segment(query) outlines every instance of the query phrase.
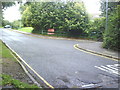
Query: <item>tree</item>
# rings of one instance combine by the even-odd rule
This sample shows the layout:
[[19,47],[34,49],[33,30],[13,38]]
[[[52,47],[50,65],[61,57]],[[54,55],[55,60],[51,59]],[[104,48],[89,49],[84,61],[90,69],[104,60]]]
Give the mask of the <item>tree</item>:
[[6,9],[8,7],[15,5],[15,2],[2,2],[2,9]]
[[101,0],[101,8],[102,14],[100,15],[105,17],[106,15],[106,9],[108,9],[108,15],[111,15],[109,14],[113,12],[114,14],[115,8],[118,7],[116,6],[120,4],[120,0],[119,2],[110,2],[109,0],[108,4],[108,8],[106,8],[106,3],[108,3],[104,0]]
[[79,37],[79,36],[84,34],[84,30],[86,29],[84,29],[86,26],[87,21],[88,23],[88,18],[86,13],[85,10],[84,4],[81,2],[82,3],[70,2],[65,3],[57,2],[43,2],[39,3],[33,2],[35,3],[32,3],[28,6],[27,7],[24,11],[23,13],[22,20],[26,26],[27,25],[32,26],[34,28],[34,32],[39,32],[40,34],[41,30],[46,30],[46,31],[50,28],[54,28],[56,32],[63,32],[67,33],[68,36],[74,36]]
[[114,12],[115,13],[111,13],[109,16],[108,23],[108,30],[106,30],[104,34],[104,38],[103,47],[107,48],[108,49],[119,50],[120,52],[120,39],[119,41],[120,33],[120,11],[119,13],[120,9],[120,5],[117,5],[117,7]]
[[22,22],[25,27],[27,26],[31,26],[31,21],[30,23],[31,17],[32,12],[31,14],[30,9],[32,7],[28,6],[27,7],[25,6],[24,5],[23,10],[21,13],[22,13]]
[[11,23],[12,28],[17,29],[24,26],[23,25],[21,22],[21,20],[17,20]]
[[2,26],[9,25],[11,25],[11,23],[7,20],[3,20],[2,22]]
[[15,2],[1,2],[0,0],[0,26],[2,26],[2,21],[4,24],[3,17],[2,13],[3,11],[2,10],[7,8],[8,7],[9,7],[15,4]]
[[102,0],[101,5],[101,10],[102,12],[101,16],[105,17],[106,15],[106,10],[107,8],[108,10],[107,17],[108,15],[107,21],[105,25],[107,25],[107,27],[103,35],[104,36],[103,41],[103,47],[108,49],[119,50],[120,50],[120,45],[119,47],[120,41],[118,39],[118,38],[120,35],[120,26],[119,28],[120,22],[119,23],[120,17],[119,16],[120,12],[119,14],[120,9],[120,5],[119,7],[120,1],[116,2],[108,2],[108,9],[107,7],[106,9],[106,4],[107,2],[103,1],[105,0]]
[[105,29],[105,18],[103,17],[99,18],[95,18],[94,21],[89,21],[88,25],[88,29],[87,27],[86,31],[88,34],[89,38],[93,39],[94,40],[103,41],[103,36]]

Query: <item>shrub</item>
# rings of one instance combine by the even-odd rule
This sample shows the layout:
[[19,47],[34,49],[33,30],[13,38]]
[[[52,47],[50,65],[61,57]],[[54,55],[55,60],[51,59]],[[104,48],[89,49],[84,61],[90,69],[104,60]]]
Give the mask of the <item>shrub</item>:
[[63,32],[68,33],[65,35],[69,36],[74,37],[79,37],[79,36],[84,34],[84,29],[85,31],[86,24],[88,20],[87,13],[85,12],[85,8],[83,3],[81,1],[80,3],[74,2],[75,3],[71,2],[67,2],[66,4],[61,2],[62,3],[54,2],[44,2],[40,3],[32,3],[23,11],[22,20],[24,23],[24,25],[31,26],[34,28],[33,33],[39,33],[43,30],[47,32],[47,30],[51,28],[55,29],[56,32]]
[[88,37],[94,40],[101,41],[103,41],[103,34],[105,30],[105,18],[103,17],[101,18],[97,18],[93,20],[95,21],[89,21],[88,25],[88,29],[87,27],[86,31],[88,33]]
[[120,23],[120,12],[117,11],[120,11],[120,5],[118,5],[115,12],[111,13],[110,17],[109,15],[108,24],[108,28],[105,32],[104,34],[104,38],[103,47],[108,49],[119,50],[120,52],[120,40],[118,39],[120,36],[120,25],[119,27]]

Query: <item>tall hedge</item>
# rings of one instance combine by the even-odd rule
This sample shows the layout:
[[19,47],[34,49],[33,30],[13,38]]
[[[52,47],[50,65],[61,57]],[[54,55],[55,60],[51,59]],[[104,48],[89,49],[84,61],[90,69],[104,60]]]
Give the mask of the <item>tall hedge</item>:
[[34,29],[33,33],[34,32],[39,32],[39,34],[42,30],[46,30],[46,31],[50,28],[54,28],[56,32],[62,33],[66,33],[69,36],[78,37],[85,34],[84,33],[84,32],[88,19],[84,5],[82,2],[69,2],[65,3],[51,2],[42,2],[40,3],[36,2],[38,3],[33,3],[29,5],[23,13],[22,19],[23,19],[24,24],[32,26]]
[[112,15],[109,15],[108,20],[108,30],[106,30],[104,34],[104,38],[103,47],[110,49],[117,50],[119,50],[120,52],[120,38],[119,40],[120,36],[120,5],[117,5],[117,7],[115,11],[110,14]]
[[88,34],[88,38],[99,41],[103,41],[103,34],[105,30],[105,17],[100,17],[102,18],[95,18],[94,21],[89,21],[88,25],[88,29],[87,27],[86,31]]

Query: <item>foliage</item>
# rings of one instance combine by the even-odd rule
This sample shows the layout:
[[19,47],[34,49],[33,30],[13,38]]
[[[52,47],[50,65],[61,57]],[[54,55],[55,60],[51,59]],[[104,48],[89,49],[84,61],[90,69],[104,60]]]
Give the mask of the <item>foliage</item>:
[[86,32],[88,33],[88,37],[94,40],[102,41],[103,39],[103,35],[105,28],[105,18],[103,17],[101,18],[95,18],[94,21],[89,21],[88,25],[88,29],[87,27]]
[[[114,13],[115,9],[117,6],[118,4],[119,6],[120,2],[110,2],[109,0],[108,5],[108,9],[107,7],[108,11],[108,15],[112,14],[111,13],[111,12]],[[106,1],[105,0],[101,0],[101,8],[102,14],[101,15],[105,17],[106,13]]]
[[11,76],[5,74],[1,74],[3,75],[0,75],[1,78],[2,76],[2,85],[12,85],[16,87],[14,88],[40,88],[35,85],[30,85],[26,83],[20,81],[12,78]]
[[[21,11],[22,15],[22,20],[24,27],[28,26],[26,27],[30,26],[31,22],[30,20],[32,19],[31,16],[32,13],[30,11],[30,6],[26,6],[22,7],[23,9],[22,13]],[[37,23],[37,22],[36,21],[36,23]]]
[[118,50],[120,51],[120,40],[118,39],[120,36],[120,25],[119,27],[120,23],[120,11],[119,13],[120,9],[120,5],[117,5],[117,7],[115,11],[115,13],[111,13],[110,17],[109,15],[108,24],[108,30],[105,31],[104,38],[103,47],[111,49]]
[[15,4],[15,2],[2,2],[2,9],[4,9],[11,6]]
[[4,12],[2,11],[6,9],[6,8],[11,6],[15,4],[15,2],[1,2],[0,0],[0,26],[4,26],[2,25],[2,21],[4,24],[4,20],[2,19],[4,19],[2,13]]
[[86,29],[84,29],[86,26],[87,21],[88,23],[88,19],[87,15],[85,11],[86,11],[83,3],[69,2],[65,3],[51,2],[45,2],[37,3],[39,2],[35,2],[30,4],[29,4],[23,12],[22,20],[25,26],[32,26],[34,28],[33,32],[37,32],[41,33],[43,31],[41,30],[46,30],[46,31],[50,28],[54,28],[56,32],[62,32],[67,34],[68,36],[79,37],[80,35],[84,35],[85,32],[83,31]]
[[12,23],[7,20],[2,20],[2,26],[4,27],[6,25],[12,25],[10,24]]
[[22,26],[23,28],[23,25],[21,21],[22,20],[17,20],[11,23],[12,28],[17,29],[21,28]]

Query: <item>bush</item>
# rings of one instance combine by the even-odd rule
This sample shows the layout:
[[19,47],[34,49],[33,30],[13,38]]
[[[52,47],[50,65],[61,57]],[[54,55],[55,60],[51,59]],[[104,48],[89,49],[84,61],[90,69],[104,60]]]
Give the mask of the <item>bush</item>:
[[118,39],[120,36],[120,25],[119,27],[120,23],[120,15],[119,17],[120,13],[120,12],[117,11],[120,11],[120,5],[118,5],[116,11],[112,13],[109,17],[108,24],[108,30],[106,30],[104,34],[104,38],[103,47],[109,49],[117,50],[120,51],[120,40]]
[[12,22],[11,26],[12,24],[12,28],[17,29],[21,28],[22,26],[23,28],[23,25],[21,21],[19,20],[15,20],[17,21]]
[[95,21],[89,21],[88,28],[86,30],[87,34],[88,32],[88,37],[91,39],[99,41],[103,41],[103,34],[105,30],[105,18],[104,17],[102,18],[97,18],[93,20]]
[[69,37],[78,37],[84,34],[84,29],[85,31],[86,24],[88,20],[87,13],[85,12],[85,8],[83,3],[71,2],[67,2],[66,4],[61,2],[62,3],[54,2],[44,2],[40,3],[32,3],[28,6],[26,8],[23,12],[22,19],[22,20],[24,23],[24,25],[31,26],[34,28],[33,33],[39,33],[43,31],[41,30],[46,30],[47,33],[47,30],[51,28],[55,29],[56,32],[64,32],[68,34],[65,34]]
[[7,20],[2,20],[2,25],[3,27],[7,25],[12,25],[10,24],[12,23]]

